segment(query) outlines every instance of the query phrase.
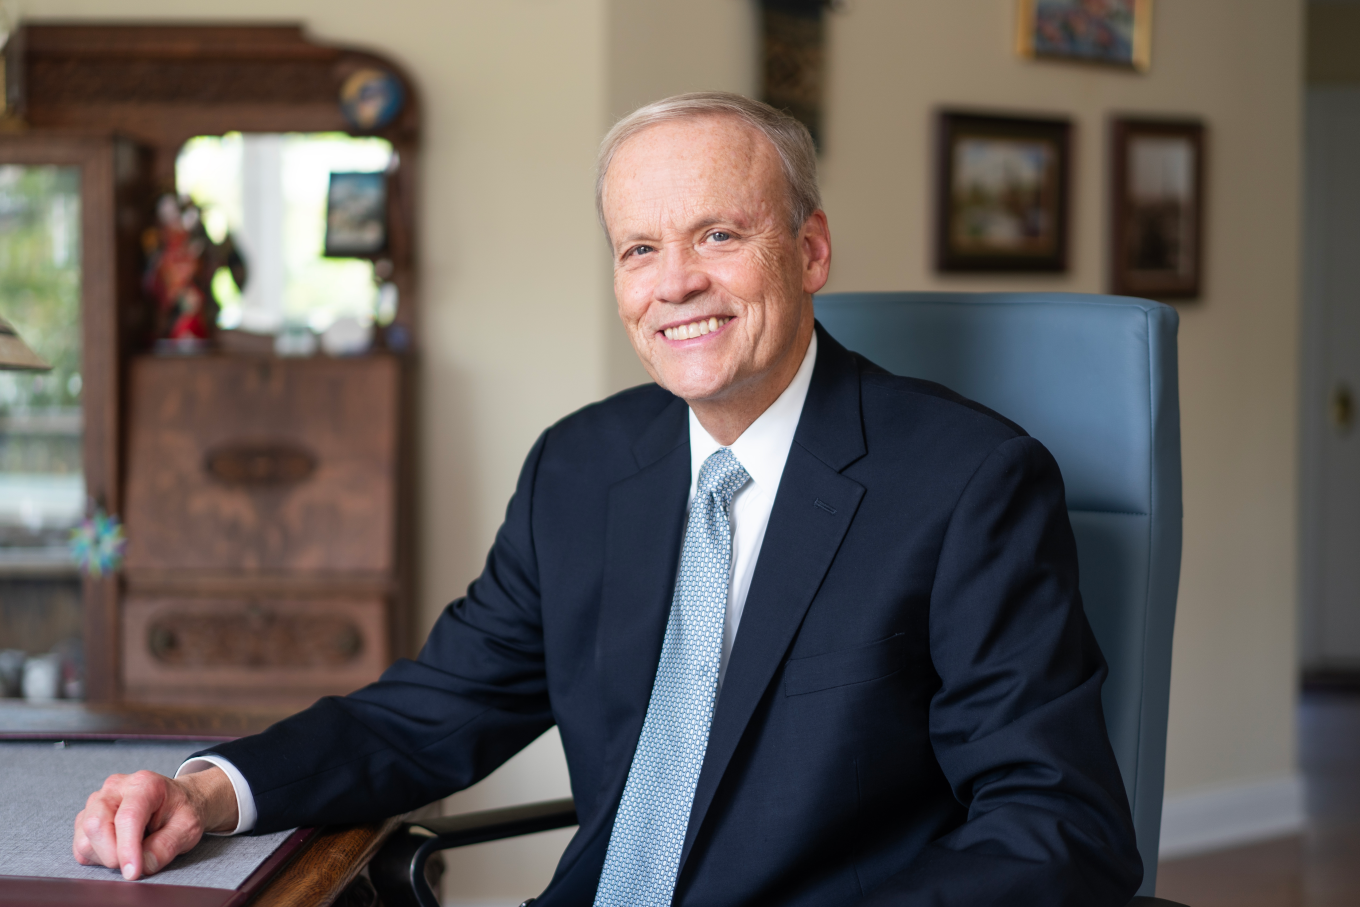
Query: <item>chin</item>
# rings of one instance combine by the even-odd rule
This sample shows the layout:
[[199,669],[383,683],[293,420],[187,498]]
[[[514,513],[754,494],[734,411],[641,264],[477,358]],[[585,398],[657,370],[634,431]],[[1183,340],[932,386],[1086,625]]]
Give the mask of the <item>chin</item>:
[[665,389],[687,401],[702,401],[714,399],[721,396],[729,387],[731,381],[715,380],[711,377],[696,379],[692,377],[681,377],[676,380],[667,380],[664,374],[658,382]]

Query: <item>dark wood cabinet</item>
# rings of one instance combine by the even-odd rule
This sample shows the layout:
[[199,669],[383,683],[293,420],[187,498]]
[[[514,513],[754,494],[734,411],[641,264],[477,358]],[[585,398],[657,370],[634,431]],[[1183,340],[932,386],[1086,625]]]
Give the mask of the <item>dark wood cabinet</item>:
[[290,359],[255,357],[135,358],[129,379],[126,514],[128,544],[125,568],[131,578],[155,572],[210,572],[247,578],[269,574],[369,578],[387,576],[394,568],[400,365],[393,356],[375,355],[352,359]]
[[[299,26],[97,25],[30,22],[9,42],[5,67],[18,81],[0,125],[0,162],[68,161],[84,167],[86,400],[85,473],[93,501],[124,520],[128,542],[121,574],[85,581],[84,620],[88,699],[102,701],[295,707],[324,694],[348,692],[376,678],[393,659],[409,653],[413,579],[412,382],[419,337],[416,329],[415,210],[419,115],[416,89],[396,64],[370,52],[312,42]],[[346,358],[290,358],[217,352],[188,356],[156,356],[149,350],[140,235],[154,221],[156,197],[175,188],[175,158],[189,137],[230,133],[336,132],[383,137],[395,151],[387,180],[387,236],[383,279],[396,286],[401,301],[393,325],[378,333],[374,353]],[[401,83],[404,99],[398,115],[378,129],[359,130],[346,117],[340,99],[347,79],[376,69]]]
[[390,355],[374,355],[351,359],[249,357],[135,358],[129,372],[126,506],[128,596],[121,614],[125,684],[128,695],[141,701],[172,702],[190,698],[299,698],[352,689],[374,680],[389,661],[400,585],[396,573],[401,362]]
[[299,590],[269,592],[240,589],[231,597],[202,594],[139,593],[127,596],[123,610],[123,657],[127,698],[143,702],[165,704],[188,702],[230,703],[263,700],[302,706],[319,696],[356,689],[375,680],[389,662],[389,636],[386,625],[391,601],[377,597],[307,596]]

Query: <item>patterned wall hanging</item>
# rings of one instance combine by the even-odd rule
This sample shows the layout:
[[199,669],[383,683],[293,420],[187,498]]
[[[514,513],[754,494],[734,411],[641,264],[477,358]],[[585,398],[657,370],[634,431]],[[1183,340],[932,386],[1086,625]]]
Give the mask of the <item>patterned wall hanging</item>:
[[822,145],[822,119],[826,61],[825,38],[825,9],[834,5],[826,0],[761,0],[763,39],[763,101],[792,115],[807,127],[820,151]]

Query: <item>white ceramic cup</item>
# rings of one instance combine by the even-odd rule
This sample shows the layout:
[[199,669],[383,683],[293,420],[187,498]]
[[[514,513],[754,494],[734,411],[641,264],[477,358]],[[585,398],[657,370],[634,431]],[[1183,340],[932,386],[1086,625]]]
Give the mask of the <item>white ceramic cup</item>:
[[61,656],[56,654],[49,654],[29,658],[24,664],[22,685],[24,698],[30,701],[43,701],[54,700],[59,697],[61,686]]

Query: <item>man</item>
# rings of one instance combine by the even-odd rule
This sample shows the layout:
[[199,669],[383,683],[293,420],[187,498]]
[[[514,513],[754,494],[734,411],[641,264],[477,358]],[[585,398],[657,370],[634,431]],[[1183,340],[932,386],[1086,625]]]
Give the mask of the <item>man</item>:
[[787,116],[735,95],[677,96],[639,110],[615,126],[602,147],[597,199],[613,256],[619,316],[655,384],[625,392],[561,420],[534,444],[483,573],[440,617],[417,661],[396,663],[378,683],[345,698],[329,698],[258,736],[215,747],[173,781],[147,773],[111,778],[76,820],[76,859],[122,868],[129,877],[156,870],[207,830],[224,832],[371,819],[411,809],[475,782],[555,723],[559,726],[581,824],[539,905],[915,904],[1124,906],[1142,875],[1124,791],[1105,732],[1099,696],[1106,669],[1083,614],[1061,478],[1049,453],[1011,422],[936,385],[892,376],[841,347],[813,322],[812,294],[826,283],[832,251],[808,134]]

